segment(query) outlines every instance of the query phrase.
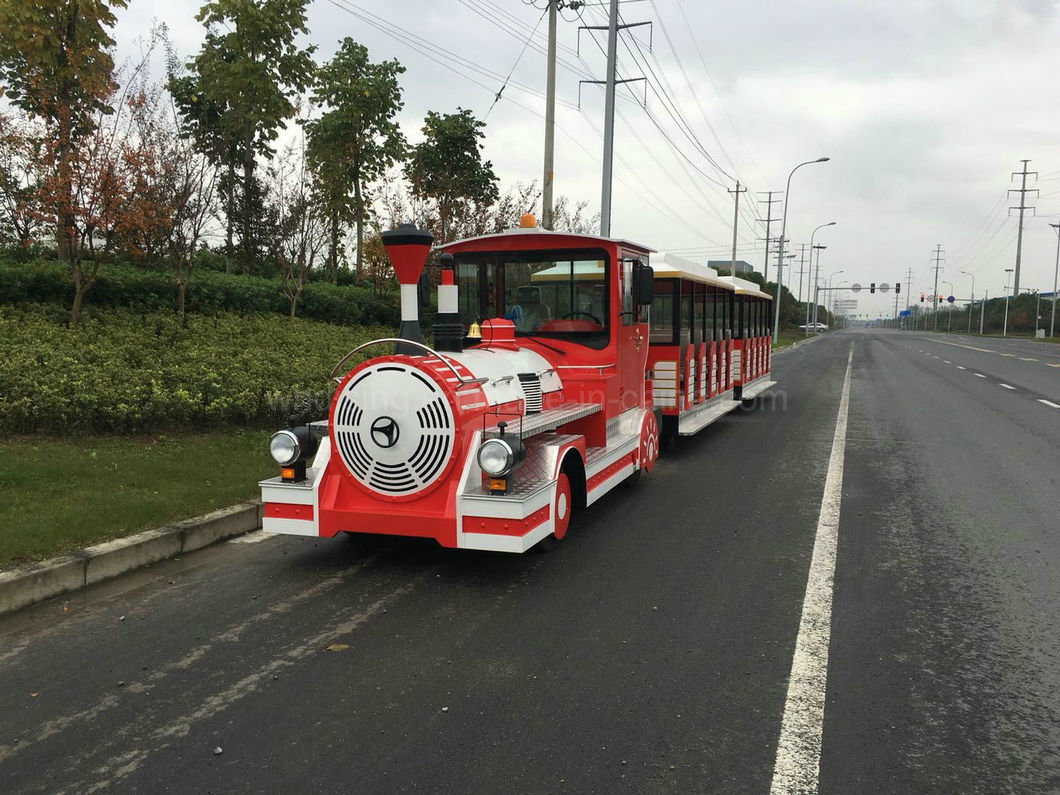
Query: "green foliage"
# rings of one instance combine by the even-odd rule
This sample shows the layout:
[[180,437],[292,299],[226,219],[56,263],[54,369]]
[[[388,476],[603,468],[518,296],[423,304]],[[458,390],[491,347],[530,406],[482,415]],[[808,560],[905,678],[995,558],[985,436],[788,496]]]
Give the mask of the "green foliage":
[[110,92],[114,64],[108,50],[115,44],[108,31],[115,23],[114,9],[127,7],[127,0],[43,0],[4,0],[0,5],[0,78],[3,82],[3,95],[31,114],[60,124],[64,136],[91,129],[93,113],[108,110],[104,99]]
[[[204,269],[198,271],[187,288],[186,311],[206,315],[233,312],[244,314],[265,313],[289,314],[289,305],[276,280],[232,275]],[[396,325],[398,318],[396,297],[388,293],[378,294],[363,286],[341,287],[322,282],[313,282],[306,285],[300,299],[299,310],[302,317],[342,325],[375,324]],[[127,308],[142,312],[175,311],[177,304],[177,288],[166,272],[154,272],[127,266],[109,265],[101,271],[93,288],[85,297],[87,306]],[[38,262],[33,264],[0,265],[0,305],[18,305],[34,302],[44,302],[64,306],[70,302],[74,288],[67,269],[55,263]]]
[[332,277],[337,271],[337,254],[340,244],[339,223],[356,223],[358,232],[358,270],[361,264],[362,226],[367,214],[362,185],[379,178],[404,154],[406,142],[394,117],[403,106],[398,76],[406,70],[395,60],[372,64],[364,46],[346,37],[335,56],[318,70],[313,102],[331,109],[307,124],[308,144],[305,156],[315,176],[317,196],[322,214],[332,222],[328,264]]
[[213,317],[189,316],[186,328],[170,313],[144,313],[120,309],[86,310],[81,326],[71,329],[63,326],[64,310],[47,304],[22,307],[0,307],[0,338],[5,340],[7,352],[0,363],[0,428],[3,432],[60,434],[90,432],[134,433],[233,426],[276,427],[291,413],[324,416],[331,394],[330,370],[343,355],[367,340],[391,335],[392,328],[344,327],[301,320],[291,321],[279,315],[246,317],[224,314]]
[[426,139],[414,147],[405,168],[405,174],[416,196],[436,201],[438,208],[440,228],[439,240],[448,242],[452,217],[469,204],[490,205],[499,199],[498,180],[493,171],[491,162],[482,160],[481,153],[485,122],[475,119],[471,111],[458,108],[457,113],[441,115],[433,111],[429,111],[422,129]]

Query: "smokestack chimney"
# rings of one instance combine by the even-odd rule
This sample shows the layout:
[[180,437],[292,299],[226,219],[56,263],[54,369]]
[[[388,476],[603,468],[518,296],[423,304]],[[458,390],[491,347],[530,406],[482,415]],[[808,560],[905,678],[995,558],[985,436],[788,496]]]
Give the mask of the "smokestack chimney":
[[434,327],[434,338],[436,350],[444,352],[458,352],[462,351],[464,333],[458,310],[458,288],[456,284],[453,254],[445,253],[438,259],[441,266],[441,281],[438,291],[438,311]]
[[[420,230],[412,223],[405,223],[392,230],[384,231],[381,238],[400,285],[401,324],[397,336],[410,341],[424,343],[418,317],[418,282],[434,237],[428,230]],[[413,346],[398,344],[394,351],[399,354],[422,355],[423,351]]]

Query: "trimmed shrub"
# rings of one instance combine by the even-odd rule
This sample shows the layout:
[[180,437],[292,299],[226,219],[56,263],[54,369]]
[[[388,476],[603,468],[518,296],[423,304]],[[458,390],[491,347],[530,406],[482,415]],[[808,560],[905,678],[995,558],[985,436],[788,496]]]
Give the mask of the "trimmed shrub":
[[[261,313],[289,314],[289,305],[278,280],[229,274],[208,270],[195,271],[186,293],[186,312],[207,315],[229,312],[244,314]],[[297,313],[299,317],[343,325],[382,324],[396,326],[399,320],[398,301],[395,293],[378,294],[363,286],[338,286],[323,282],[311,282],[306,284],[298,303]],[[128,308],[141,312],[176,311],[177,289],[169,272],[157,272],[121,265],[108,264],[102,268],[95,284],[85,295],[85,306]],[[0,264],[0,304],[17,305],[36,302],[53,303],[68,307],[73,299],[74,287],[66,268],[58,263],[39,261],[25,264]]]
[[151,433],[172,429],[202,430],[224,426],[277,427],[291,413],[316,419],[325,416],[333,387],[327,376],[339,358],[369,339],[392,336],[393,328],[340,326],[268,314],[241,316],[231,313],[189,316],[184,328],[172,312],[88,308],[78,329],[66,329],[67,311],[56,304],[34,304],[18,307],[0,306],[0,340],[4,340],[0,364],[0,430],[10,433],[66,434],[88,432]]

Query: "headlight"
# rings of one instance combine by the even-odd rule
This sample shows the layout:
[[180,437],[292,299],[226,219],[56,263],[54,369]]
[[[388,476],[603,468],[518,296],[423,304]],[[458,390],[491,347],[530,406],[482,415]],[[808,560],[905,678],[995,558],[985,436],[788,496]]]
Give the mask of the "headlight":
[[301,452],[301,446],[296,435],[291,430],[282,430],[277,432],[270,438],[269,447],[270,453],[276,462],[281,466],[288,466],[297,460]]
[[478,462],[482,470],[491,477],[499,477],[508,473],[514,464],[515,456],[512,449],[506,440],[502,438],[495,438],[485,441],[480,447],[478,453]]

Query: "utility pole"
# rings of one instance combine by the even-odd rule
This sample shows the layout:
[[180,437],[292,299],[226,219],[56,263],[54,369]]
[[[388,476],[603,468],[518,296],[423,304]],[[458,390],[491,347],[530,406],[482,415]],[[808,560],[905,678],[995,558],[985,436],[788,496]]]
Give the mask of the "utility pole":
[[[800,244],[800,249],[799,262],[800,266],[799,277],[799,291],[798,300],[801,304],[803,300],[803,294],[802,290],[803,282],[803,277],[807,274],[806,263],[806,256],[805,258],[807,244]],[[808,299],[808,288],[807,290],[807,301]]]
[[729,194],[734,194],[734,219],[731,266],[729,275],[735,278],[736,272],[737,240],[739,213],[739,203],[740,193],[747,193],[747,187],[741,188],[739,180],[737,180],[735,190],[728,189]]
[[1026,189],[1027,176],[1037,177],[1037,172],[1027,172],[1027,164],[1031,161],[1024,159],[1022,172],[1012,172],[1012,177],[1020,175],[1022,180],[1020,189],[1010,189],[1008,193],[1020,193],[1020,202],[1018,207],[1010,207],[1009,210],[1019,210],[1019,219],[1016,256],[1014,272],[1013,293],[1019,295],[1022,240],[1024,220],[1024,212],[1029,209],[1033,211],[1034,207],[1026,205],[1026,194],[1029,192],[1037,194],[1037,189]]
[[618,23],[619,0],[611,0],[608,27],[608,35],[605,98],[605,121],[601,205],[601,237],[610,237],[614,124]]
[[907,269],[906,286],[906,311],[909,311],[910,307],[912,290],[912,268]]
[[1058,238],[1057,240],[1056,261],[1054,267],[1054,287],[1052,297],[1052,309],[1049,335],[1052,339],[1054,335],[1057,297],[1058,275],[1060,272],[1060,223],[1050,223],[1049,225],[1056,229]]
[[939,272],[942,268],[942,249],[941,244],[938,244],[934,253],[934,268],[935,273],[933,299],[934,308],[933,313],[934,317],[933,322],[933,330],[937,331],[938,322],[938,282]]
[[767,205],[766,220],[764,269],[763,272],[764,281],[768,282],[769,259],[770,253],[769,248],[770,242],[770,230],[772,222],[779,219],[773,219],[771,215],[772,209],[772,205],[780,202],[780,198],[774,200],[773,195],[779,195],[780,191],[767,191],[767,200],[757,200],[760,204],[764,203]]
[[557,16],[559,0],[548,0],[549,6],[546,90],[545,136],[544,147],[544,161],[542,187],[542,228],[551,230],[553,226],[554,143],[555,109],[556,56],[557,40]]

